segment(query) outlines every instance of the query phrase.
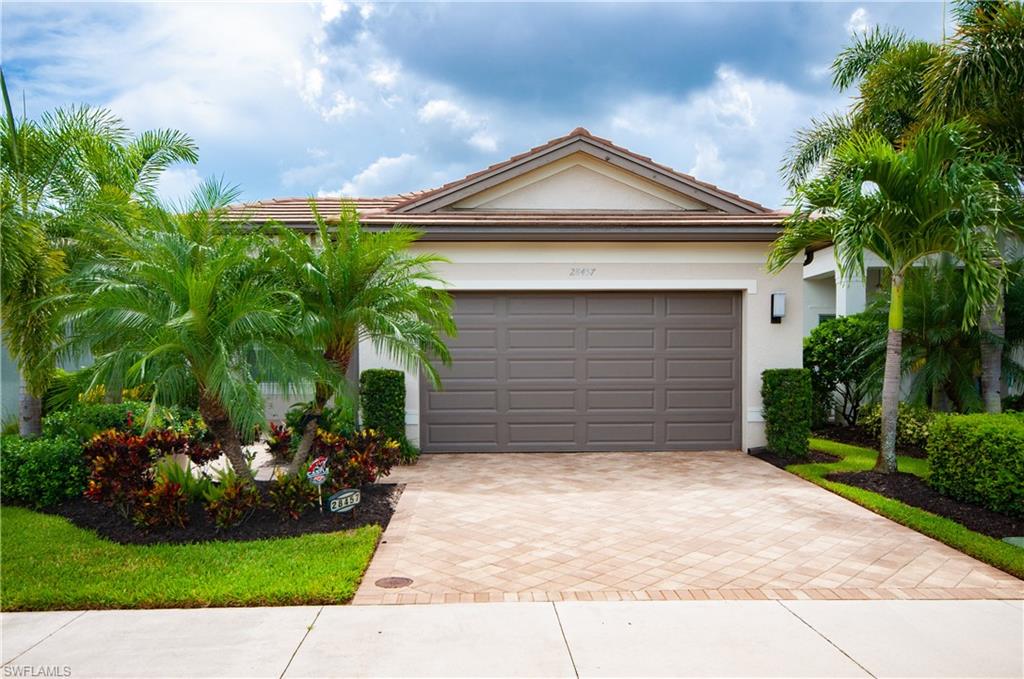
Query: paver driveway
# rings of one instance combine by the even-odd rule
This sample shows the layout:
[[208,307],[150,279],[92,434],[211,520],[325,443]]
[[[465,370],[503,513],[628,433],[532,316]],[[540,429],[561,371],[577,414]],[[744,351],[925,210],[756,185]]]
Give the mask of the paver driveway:
[[[701,453],[633,453],[425,455],[417,466],[397,469],[392,479],[409,484],[353,603],[417,603],[520,600],[765,599],[1023,598],[1024,582],[741,452]],[[375,581],[388,576],[411,577],[412,584],[399,590],[377,587]]]

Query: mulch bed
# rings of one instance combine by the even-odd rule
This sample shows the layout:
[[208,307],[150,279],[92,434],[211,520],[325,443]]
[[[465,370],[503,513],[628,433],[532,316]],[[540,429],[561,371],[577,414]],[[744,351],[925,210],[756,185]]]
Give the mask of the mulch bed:
[[[879,439],[861,427],[854,427],[843,425],[829,425],[813,432],[814,436],[852,445],[878,450],[879,444]],[[919,446],[909,445],[902,445],[897,448],[898,455],[923,459],[927,457],[925,449]]]
[[[259,508],[241,524],[227,529],[219,529],[209,518],[201,503],[193,503],[189,510],[190,520],[186,527],[141,528],[115,510],[81,497],[56,506],[45,511],[64,517],[77,526],[94,531],[105,539],[124,544],[182,544],[215,541],[245,541],[298,536],[306,534],[335,532],[373,524],[386,528],[394,511],[405,484],[372,484],[361,489],[361,502],[351,513],[331,513],[326,506],[322,514],[315,508],[303,514],[298,520],[293,520],[265,507]],[[264,496],[269,482],[256,482]]]
[[837,482],[871,491],[957,522],[971,530],[999,539],[1006,537],[1024,536],[1024,517],[1012,517],[975,505],[944,496],[932,488],[920,477],[907,473],[885,474],[873,471],[833,473],[827,476],[828,480]]
[[807,458],[799,459],[779,455],[770,451],[764,447],[757,447],[748,450],[748,454],[783,469],[787,466],[795,464],[818,463],[832,463],[840,461],[841,458],[824,452],[813,450],[809,450]]

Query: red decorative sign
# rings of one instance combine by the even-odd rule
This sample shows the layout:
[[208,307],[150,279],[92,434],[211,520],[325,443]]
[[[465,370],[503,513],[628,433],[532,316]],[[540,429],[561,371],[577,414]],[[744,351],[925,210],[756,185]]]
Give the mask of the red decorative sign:
[[327,479],[327,456],[320,456],[313,460],[308,467],[307,472],[307,477],[310,482],[320,487]]

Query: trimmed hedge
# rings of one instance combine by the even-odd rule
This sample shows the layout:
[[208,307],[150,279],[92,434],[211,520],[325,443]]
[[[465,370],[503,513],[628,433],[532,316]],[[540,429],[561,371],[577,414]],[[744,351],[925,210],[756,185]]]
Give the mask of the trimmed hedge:
[[939,492],[954,498],[979,504],[995,511],[1024,516],[1024,414],[990,414],[952,415],[937,417],[931,425],[927,449],[931,470],[929,482]]
[[369,369],[362,372],[360,378],[360,393],[364,427],[378,430],[397,440],[405,435],[405,405],[406,393],[404,375],[401,371],[390,369]]
[[49,507],[71,498],[81,496],[85,488],[87,473],[86,464],[79,441],[70,436],[29,438],[11,435],[0,438],[0,493],[4,502],[38,508]]
[[769,369],[762,372],[762,399],[768,449],[779,455],[795,458],[803,458],[807,456],[812,417],[812,391],[810,370],[804,369]]
[[419,451],[406,437],[405,410],[405,401],[406,395],[404,373],[398,370],[388,369],[369,369],[362,372],[360,378],[360,397],[364,427],[379,430],[400,444],[400,460],[402,464],[412,464],[418,459]]

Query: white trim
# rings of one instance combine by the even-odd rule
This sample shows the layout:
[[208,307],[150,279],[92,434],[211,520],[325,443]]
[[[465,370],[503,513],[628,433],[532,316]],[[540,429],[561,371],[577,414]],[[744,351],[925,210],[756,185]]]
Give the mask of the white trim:
[[741,290],[751,294],[757,294],[757,281],[753,279],[705,279],[695,280],[673,279],[639,279],[617,280],[582,279],[568,280],[534,280],[513,279],[509,280],[480,280],[446,281],[445,289],[453,291],[490,290],[528,290],[532,291],[591,290]]

